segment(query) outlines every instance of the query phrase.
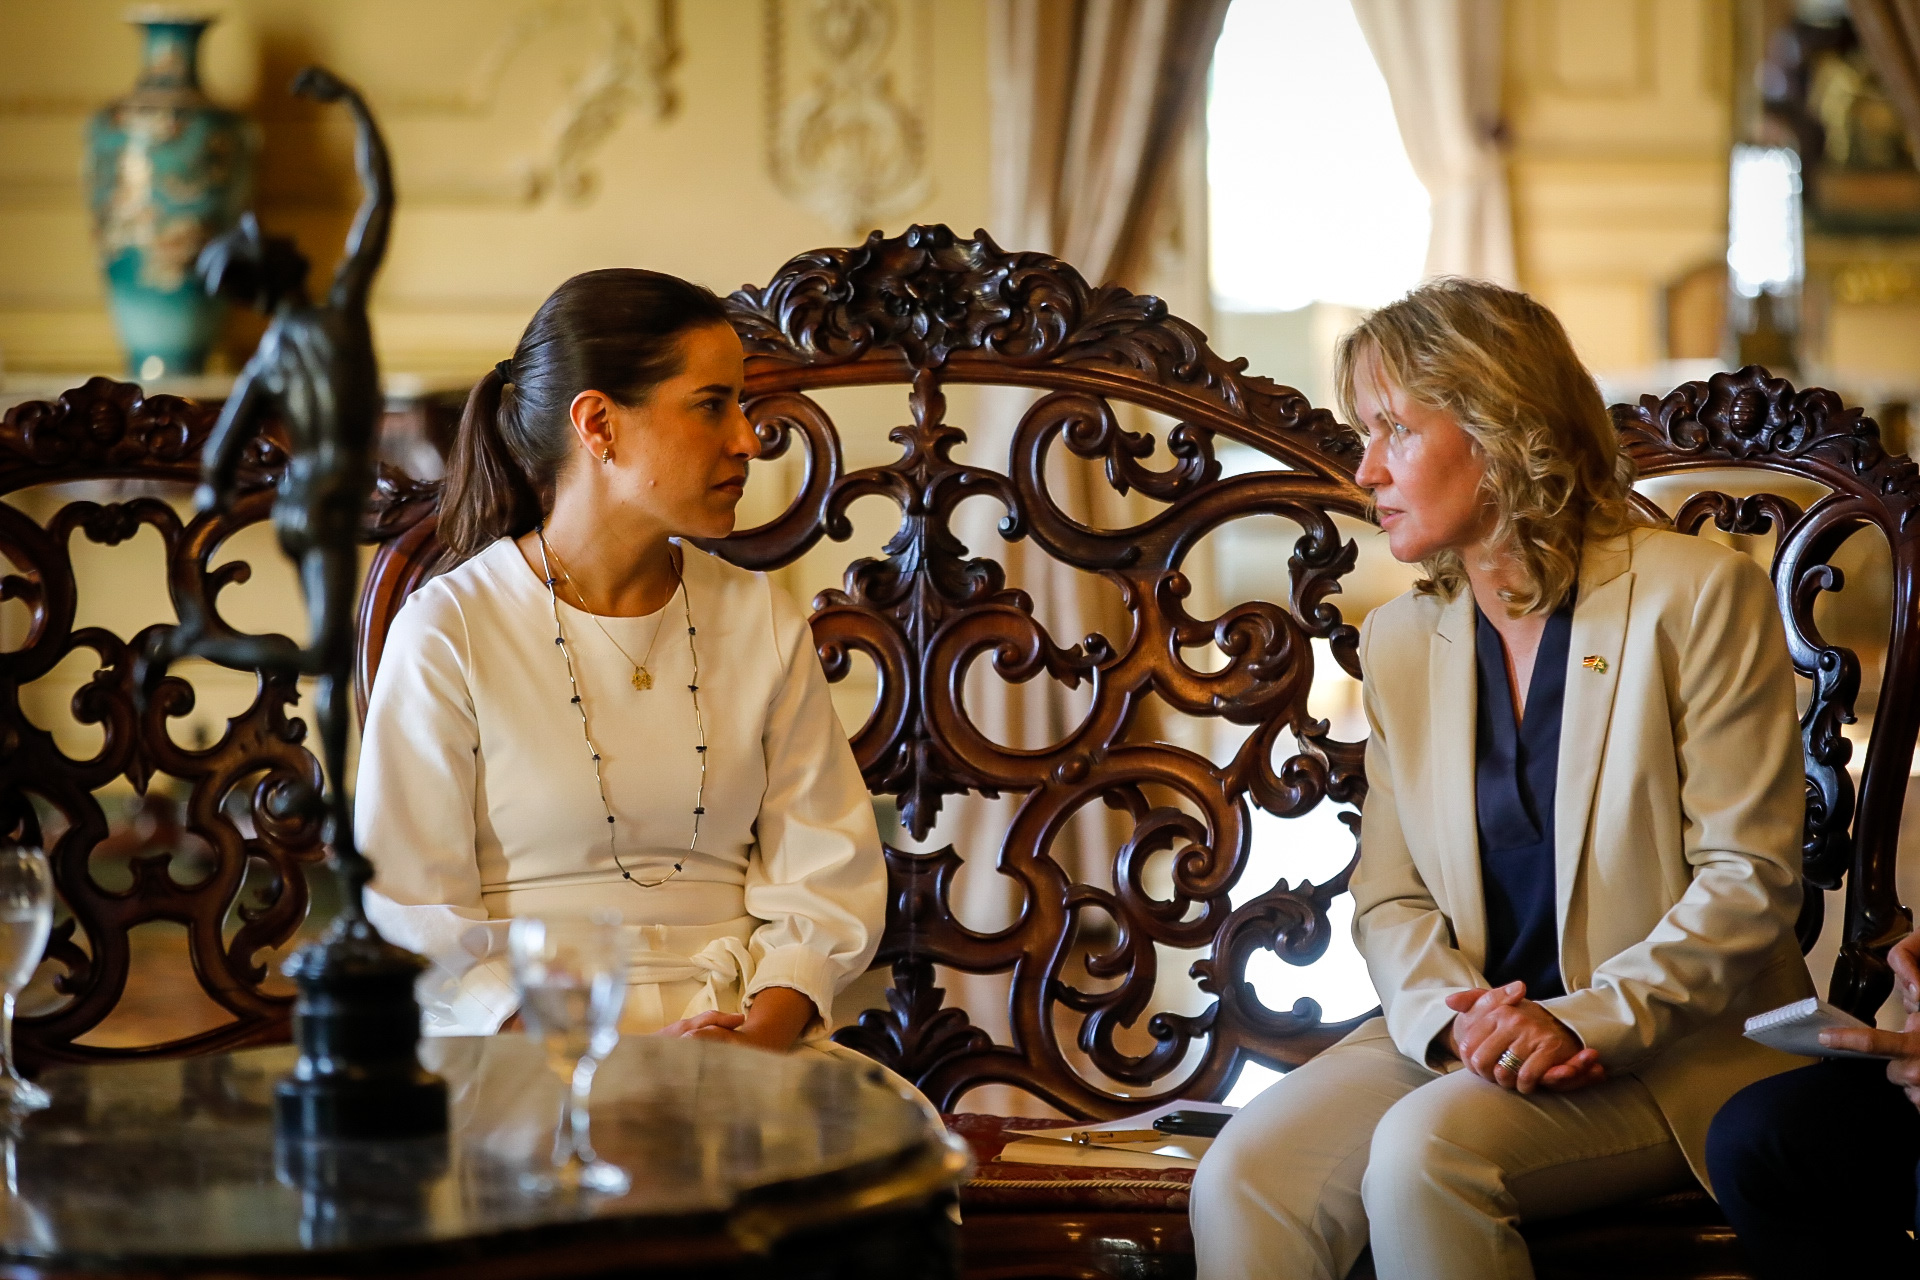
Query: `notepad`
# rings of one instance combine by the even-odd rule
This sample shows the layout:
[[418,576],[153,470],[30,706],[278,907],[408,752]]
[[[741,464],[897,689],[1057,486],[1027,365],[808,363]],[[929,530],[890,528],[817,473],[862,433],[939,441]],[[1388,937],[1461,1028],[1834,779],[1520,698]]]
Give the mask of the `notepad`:
[[1824,1057],[1884,1059],[1892,1055],[1853,1052],[1825,1046],[1817,1038],[1824,1029],[1871,1029],[1871,1025],[1818,998],[1809,998],[1748,1018],[1743,1033],[1749,1038],[1773,1048],[1800,1055]]
[[1049,1137],[1026,1136],[1010,1141],[997,1158],[1003,1162],[1142,1169],[1195,1168],[1213,1140],[1201,1137],[1168,1135],[1162,1139],[1132,1143],[1077,1146],[1055,1140],[1083,1130],[1146,1129],[1159,1117],[1178,1110],[1212,1112],[1233,1115],[1238,1109],[1218,1104],[1190,1101],[1176,1101],[1133,1116],[1074,1127],[1044,1131]]

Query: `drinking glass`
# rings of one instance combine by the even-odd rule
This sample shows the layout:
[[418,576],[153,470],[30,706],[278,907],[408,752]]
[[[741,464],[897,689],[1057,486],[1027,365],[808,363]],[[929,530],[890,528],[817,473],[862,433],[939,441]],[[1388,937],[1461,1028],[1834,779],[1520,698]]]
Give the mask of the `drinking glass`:
[[515,918],[508,929],[509,954],[525,1030],[544,1048],[549,1064],[570,1088],[557,1125],[550,1169],[522,1178],[529,1191],[585,1189],[613,1194],[625,1193],[631,1183],[625,1171],[598,1158],[590,1143],[588,1098],[596,1069],[618,1042],[620,1016],[627,992],[629,965],[627,942],[617,913],[597,913],[590,916],[524,916]]
[[35,847],[0,846],[0,989],[0,1107],[16,1112],[35,1111],[51,1105],[47,1090],[20,1076],[14,1061],[12,1034],[16,997],[30,980],[41,959],[51,927],[54,894],[50,866],[44,853]]

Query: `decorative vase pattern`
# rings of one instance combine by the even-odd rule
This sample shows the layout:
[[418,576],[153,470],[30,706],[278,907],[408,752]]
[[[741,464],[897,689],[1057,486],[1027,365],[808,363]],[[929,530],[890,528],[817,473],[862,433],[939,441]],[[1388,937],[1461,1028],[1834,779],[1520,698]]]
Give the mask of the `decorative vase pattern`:
[[242,114],[213,105],[199,86],[198,47],[212,17],[147,13],[129,19],[144,32],[143,66],[134,91],[97,112],[87,126],[86,177],[96,240],[116,328],[126,350],[128,372],[143,380],[200,373],[218,336],[225,305],[204,291],[195,263],[203,246],[234,224],[250,202],[258,133]]

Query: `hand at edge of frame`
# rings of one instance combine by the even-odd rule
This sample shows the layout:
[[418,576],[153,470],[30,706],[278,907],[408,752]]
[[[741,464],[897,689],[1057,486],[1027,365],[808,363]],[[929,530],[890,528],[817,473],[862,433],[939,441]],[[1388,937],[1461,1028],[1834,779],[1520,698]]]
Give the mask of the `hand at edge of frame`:
[[1911,932],[1889,951],[1887,960],[1895,975],[1904,1007],[1909,1014],[1920,1011],[1920,931]]
[[1893,1055],[1886,1068],[1887,1079],[1902,1088],[1910,1102],[1920,1109],[1920,1011],[1908,1014],[1904,1031],[1897,1032],[1873,1028],[1824,1029],[1818,1036],[1823,1046],[1857,1052]]

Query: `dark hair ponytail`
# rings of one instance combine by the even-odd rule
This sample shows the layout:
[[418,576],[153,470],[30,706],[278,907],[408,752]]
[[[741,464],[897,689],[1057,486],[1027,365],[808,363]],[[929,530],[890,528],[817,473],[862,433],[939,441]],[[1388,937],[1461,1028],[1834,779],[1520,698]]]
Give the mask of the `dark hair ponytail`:
[[655,387],[683,370],[682,336],[692,329],[729,320],[722,300],[709,289],[665,274],[635,269],[607,269],[579,274],[562,283],[534,314],[509,362],[488,372],[470,392],[453,449],[439,523],[440,540],[460,559],[471,557],[502,536],[520,537],[541,521],[556,480],[576,449],[569,413],[573,399],[585,390],[598,390],[627,408],[643,403]]

